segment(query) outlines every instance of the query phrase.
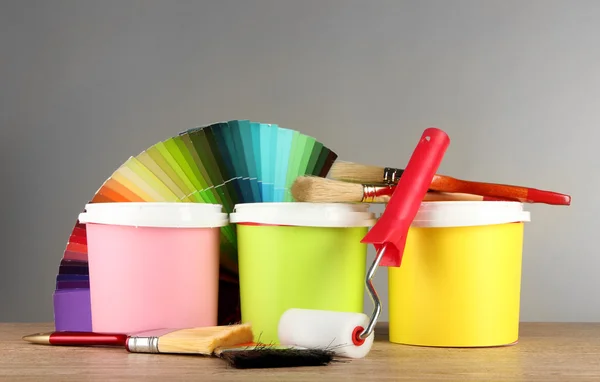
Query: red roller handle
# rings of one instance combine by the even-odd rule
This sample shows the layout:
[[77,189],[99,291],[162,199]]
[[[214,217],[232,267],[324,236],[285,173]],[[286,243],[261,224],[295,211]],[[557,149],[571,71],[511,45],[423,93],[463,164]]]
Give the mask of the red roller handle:
[[442,130],[435,128],[428,128],[423,133],[382,215],[378,221],[362,240],[363,243],[371,243],[379,252],[385,245],[385,253],[379,265],[399,267],[401,263],[407,235],[410,227],[440,165],[446,150],[450,143],[448,135]]

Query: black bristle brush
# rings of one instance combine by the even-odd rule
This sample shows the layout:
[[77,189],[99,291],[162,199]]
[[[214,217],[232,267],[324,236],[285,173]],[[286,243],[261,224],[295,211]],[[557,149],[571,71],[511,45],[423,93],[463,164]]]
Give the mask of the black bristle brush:
[[218,349],[214,354],[218,357],[224,360],[231,366],[238,369],[279,368],[293,367],[316,366],[326,366],[333,362],[340,362],[335,357],[335,352],[331,350],[321,349],[312,349],[293,347],[283,347],[274,345],[262,344],[251,344],[253,345],[240,346]]

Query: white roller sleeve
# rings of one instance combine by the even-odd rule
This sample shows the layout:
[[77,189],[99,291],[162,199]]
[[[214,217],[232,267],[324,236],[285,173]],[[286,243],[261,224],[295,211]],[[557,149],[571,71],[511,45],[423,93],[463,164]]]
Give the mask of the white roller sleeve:
[[282,345],[332,350],[339,356],[354,358],[361,358],[367,355],[371,349],[374,338],[374,332],[359,345],[355,345],[353,341],[353,332],[358,325],[366,329],[370,318],[362,313],[339,312],[320,310],[296,309],[289,309],[281,316],[278,327],[278,334],[279,340]]

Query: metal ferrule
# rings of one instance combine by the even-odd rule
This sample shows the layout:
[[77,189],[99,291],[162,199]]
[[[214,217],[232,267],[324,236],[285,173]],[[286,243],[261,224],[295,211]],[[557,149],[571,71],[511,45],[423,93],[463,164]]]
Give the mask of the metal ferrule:
[[391,195],[392,189],[392,185],[385,186],[363,185],[363,197],[362,201],[366,203],[371,203],[375,202],[378,197]]
[[383,179],[384,177],[384,182],[388,184],[396,184],[401,176],[404,170],[395,168],[391,168],[388,167],[384,168],[384,172]]
[[159,337],[129,337],[127,341],[127,350],[134,353],[160,353],[158,346],[159,341]]

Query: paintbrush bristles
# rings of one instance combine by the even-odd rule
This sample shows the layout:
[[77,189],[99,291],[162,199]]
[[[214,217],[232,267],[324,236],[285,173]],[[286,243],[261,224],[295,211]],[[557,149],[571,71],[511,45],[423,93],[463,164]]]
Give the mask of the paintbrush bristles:
[[330,171],[330,175],[332,179],[348,182],[367,184],[380,184],[384,183],[384,168],[376,166],[353,163],[352,162],[337,161],[333,165]]
[[198,354],[211,355],[218,348],[253,342],[253,334],[250,324],[241,324],[237,325],[204,327],[177,330],[160,337],[158,343],[159,353]]
[[361,202],[363,198],[363,185],[359,184],[342,182],[321,177],[301,176],[296,178],[291,188],[291,193],[294,199],[299,202],[341,203],[350,203]]

